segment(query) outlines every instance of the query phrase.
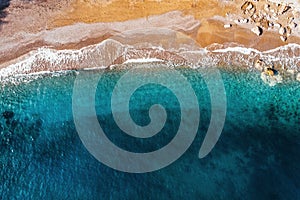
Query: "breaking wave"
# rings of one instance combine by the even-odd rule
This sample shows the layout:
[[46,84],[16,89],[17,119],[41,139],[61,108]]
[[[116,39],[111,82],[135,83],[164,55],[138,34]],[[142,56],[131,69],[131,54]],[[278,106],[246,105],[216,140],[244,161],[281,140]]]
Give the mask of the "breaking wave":
[[258,59],[262,59],[267,63],[272,64],[283,70],[294,70],[296,73],[300,71],[300,44],[290,44],[266,51],[260,51],[256,49],[230,44],[223,45],[219,44],[213,44],[205,48],[199,47],[196,42],[187,36],[181,33],[167,29],[144,30],[133,31],[104,40],[98,44],[85,47],[78,50],[57,50],[45,47],[40,48],[27,54],[19,61],[0,70],[0,82],[11,80],[7,77],[18,77],[30,74],[39,75],[39,73],[46,74],[52,73],[59,74],[63,71],[83,69],[109,69],[111,66],[133,62],[164,62],[174,64],[190,66],[191,68],[224,66],[236,66],[250,69],[254,69],[253,63]]

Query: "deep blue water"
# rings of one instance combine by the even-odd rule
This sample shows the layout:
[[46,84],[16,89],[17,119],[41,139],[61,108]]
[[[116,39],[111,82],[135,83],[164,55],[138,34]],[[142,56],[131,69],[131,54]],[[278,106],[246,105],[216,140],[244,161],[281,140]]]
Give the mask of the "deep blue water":
[[[207,87],[199,71],[192,69],[179,69],[192,86],[198,98],[201,118],[196,139],[182,157],[167,167],[150,173],[132,174],[114,170],[96,160],[86,149],[77,134],[72,115],[72,94],[76,73],[72,72],[59,76],[47,76],[19,85],[7,84],[1,87],[0,106],[0,199],[6,199],[300,199],[300,83],[295,81],[289,81],[271,88],[262,82],[258,73],[246,71],[221,70],[227,97],[227,112],[225,126],[219,141],[211,153],[203,159],[198,158],[199,149],[207,130],[210,119],[210,101]],[[99,82],[96,95],[96,109],[99,122],[110,140],[123,149],[135,152],[147,152],[159,149],[168,143],[176,134],[180,120],[180,111],[178,100],[167,88],[153,84],[145,85],[136,91],[130,101],[130,111],[133,119],[137,124],[144,125],[149,124],[148,110],[151,105],[159,103],[165,107],[168,115],[167,123],[160,133],[148,139],[137,139],[122,133],[113,120],[110,105],[111,94],[116,83],[127,70],[105,71]],[[81,73],[97,73],[97,71],[82,72]]]

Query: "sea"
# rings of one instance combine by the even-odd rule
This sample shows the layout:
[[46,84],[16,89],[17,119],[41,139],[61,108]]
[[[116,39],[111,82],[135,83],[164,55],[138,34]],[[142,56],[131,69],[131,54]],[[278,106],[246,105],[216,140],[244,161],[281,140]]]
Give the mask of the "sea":
[[[176,88],[184,94],[188,94],[183,86],[183,82],[174,80],[169,83],[170,87],[156,83],[145,83],[132,92],[129,101],[128,112],[134,123],[142,127],[148,125],[152,120],[149,111],[152,105],[158,104],[164,108],[167,118],[161,129],[154,136],[141,138],[127,134],[119,127],[114,118],[111,100],[117,83],[130,69],[122,66],[116,69],[69,70],[71,71],[33,74],[15,78],[20,82],[7,81],[0,85],[0,199],[150,199],[300,199],[300,83],[293,79],[288,79],[272,87],[262,81],[259,72],[237,67],[218,67],[224,91],[226,114],[219,138],[212,150],[203,158],[199,158],[199,151],[212,120],[212,95],[205,79],[207,75],[205,67],[200,66],[192,68],[183,66],[172,67],[176,72],[182,75],[183,79],[192,89],[199,104],[190,106],[191,112],[199,110],[199,122],[197,120],[195,136],[189,146],[175,159],[167,165],[145,172],[130,172],[114,168],[91,153],[82,140],[74,116],[74,86],[79,76],[86,74],[98,75],[98,80],[89,101],[83,96],[76,96],[76,102],[81,102],[83,107],[93,103],[97,122],[111,143],[125,151],[140,155],[144,153],[158,151],[173,141],[183,120],[195,122],[193,116],[183,119],[180,100],[171,89]],[[133,85],[147,77],[163,78],[164,70],[157,68],[153,69],[154,62],[144,64],[134,63],[135,66],[143,69],[138,72],[135,79],[127,79],[122,86],[126,90],[128,85]],[[90,90],[93,80],[86,79],[81,90]],[[130,163],[130,156],[124,165],[139,165],[140,163]],[[110,149],[104,149],[104,155],[110,155]],[[155,164],[156,156],[150,161]],[[88,126],[85,134],[90,134]],[[118,161],[118,154],[113,159]],[[169,156],[174,155],[170,149]],[[185,96],[187,100],[193,97]],[[190,134],[186,128],[186,135]]]

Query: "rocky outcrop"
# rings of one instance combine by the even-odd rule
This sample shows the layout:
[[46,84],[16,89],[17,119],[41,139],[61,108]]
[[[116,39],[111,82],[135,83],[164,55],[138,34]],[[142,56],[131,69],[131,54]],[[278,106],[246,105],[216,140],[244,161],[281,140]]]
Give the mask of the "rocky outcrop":
[[[275,31],[277,30],[279,34],[279,38],[285,43],[291,35],[295,32],[297,33],[296,27],[298,26],[299,21],[296,21],[296,18],[299,17],[299,11],[293,7],[293,3],[288,4],[283,2],[281,3],[275,3],[267,0],[263,0],[259,1],[251,0],[253,1],[244,1],[241,7],[242,17],[235,15],[229,20],[234,22],[238,25],[242,25],[246,24],[250,26],[252,32],[258,36],[261,36],[264,32],[269,31]],[[227,15],[227,19],[231,16]]]

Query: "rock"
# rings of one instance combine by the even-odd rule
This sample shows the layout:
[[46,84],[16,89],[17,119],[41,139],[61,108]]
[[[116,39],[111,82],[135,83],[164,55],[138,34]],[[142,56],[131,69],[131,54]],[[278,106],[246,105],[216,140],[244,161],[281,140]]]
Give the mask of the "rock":
[[274,23],[274,27],[279,29],[279,27],[280,29],[282,25],[278,23]]
[[283,14],[288,11],[291,7],[284,4],[279,4],[277,5],[278,7],[278,14]]
[[240,22],[244,23],[249,23],[249,19],[245,19]]
[[264,10],[268,12],[270,11],[270,5],[269,4],[265,4],[264,6]]
[[280,38],[284,43],[287,39],[287,37],[285,36],[280,36]]
[[264,28],[268,29],[269,27],[269,21],[267,19],[263,18],[260,22],[260,26],[262,26]]
[[287,26],[292,29],[293,29],[297,27],[297,23],[293,22],[292,22]]
[[254,8],[254,6],[252,2],[246,1],[241,7],[242,10],[244,11],[248,10],[248,11]]
[[241,9],[245,15],[246,14],[253,15],[255,13],[256,9],[253,3],[249,1],[246,1],[241,7]]
[[280,27],[279,32],[280,35],[282,35],[286,34],[286,28],[284,27]]
[[296,80],[300,82],[300,73],[298,73],[296,77]]
[[274,76],[279,74],[278,71],[270,67],[266,67],[268,68],[265,68],[264,73],[270,76]]
[[261,78],[263,81],[265,83],[272,87],[279,83],[282,83],[282,79],[283,80],[281,76],[279,74],[272,76],[269,75],[264,72],[261,73]]
[[288,25],[286,28],[286,36],[289,37],[291,35],[292,31],[292,30]]
[[258,16],[259,15],[254,14],[252,17],[253,21],[258,21],[258,18],[257,20]]
[[257,26],[251,29],[251,31],[257,35],[259,36],[262,35],[263,31],[263,29],[259,26]]
[[274,27],[274,23],[273,22],[269,22],[268,25],[269,28],[273,28]]
[[12,111],[6,111],[2,113],[2,116],[6,119],[10,119],[14,117],[14,112]]
[[224,28],[231,28],[232,26],[232,24],[226,24],[225,23]]
[[249,19],[238,19],[237,22],[240,23],[248,23],[249,21]]

